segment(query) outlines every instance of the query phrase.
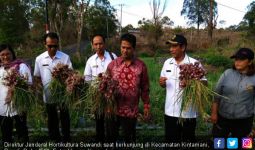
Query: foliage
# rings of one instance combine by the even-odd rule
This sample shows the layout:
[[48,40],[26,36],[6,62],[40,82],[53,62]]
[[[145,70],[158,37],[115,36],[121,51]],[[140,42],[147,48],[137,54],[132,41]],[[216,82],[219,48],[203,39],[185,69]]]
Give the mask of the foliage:
[[122,28],[122,33],[125,34],[123,33],[128,33],[129,30],[134,30],[135,28],[130,24],[126,25],[126,26]]
[[222,55],[207,55],[205,61],[206,63],[212,65],[216,67],[224,67],[226,70],[226,68],[230,68],[232,64],[232,61],[228,58]]
[[94,34],[99,33],[105,36],[106,37],[110,37],[115,35],[116,34],[117,24],[117,20],[115,17],[114,12],[115,14],[115,10],[112,6],[108,5],[109,6],[103,5],[96,5],[98,6],[93,6],[89,7],[88,12],[85,18],[85,32],[88,37],[90,37]]
[[[150,102],[151,108],[150,113],[151,111],[152,119],[151,124],[153,124],[163,126],[164,119],[163,117],[164,111],[165,93],[165,89],[161,87],[160,86],[158,82],[160,74],[160,72],[163,66],[163,63],[155,61],[156,60],[150,57],[145,57],[147,58],[142,58],[146,65],[147,66],[150,83]],[[143,105],[141,101],[139,105],[139,110],[142,111],[143,109]]]
[[248,22],[249,30],[253,33],[255,33],[255,1],[254,1],[248,6],[248,10],[246,14],[245,14],[243,19]]
[[[183,5],[182,12],[181,10],[181,15],[182,15],[186,16],[189,21],[187,22],[191,25],[192,24],[196,24],[197,26],[197,30],[199,30],[200,25],[203,24],[208,24],[209,16],[210,12],[209,11],[210,5],[210,1],[208,0],[184,0]],[[214,0],[213,5],[213,14],[214,18],[216,17],[217,13],[217,4]]]
[[0,3],[0,15],[1,13],[0,22],[0,43],[11,43],[14,45],[18,45],[19,43],[24,41],[26,34],[26,33],[29,29],[29,24],[25,14],[26,10],[26,5],[19,0],[10,0],[12,1],[1,0]]

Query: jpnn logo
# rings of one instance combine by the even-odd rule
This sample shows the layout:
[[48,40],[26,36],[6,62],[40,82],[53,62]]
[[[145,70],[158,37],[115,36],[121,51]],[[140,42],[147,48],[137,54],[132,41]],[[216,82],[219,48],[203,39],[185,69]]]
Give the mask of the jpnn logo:
[[225,147],[225,139],[223,138],[214,138],[214,149],[224,149]]
[[238,147],[238,138],[228,138],[227,141],[227,148],[230,149],[237,149]]
[[242,148],[245,149],[251,149],[252,147],[252,138],[242,138]]

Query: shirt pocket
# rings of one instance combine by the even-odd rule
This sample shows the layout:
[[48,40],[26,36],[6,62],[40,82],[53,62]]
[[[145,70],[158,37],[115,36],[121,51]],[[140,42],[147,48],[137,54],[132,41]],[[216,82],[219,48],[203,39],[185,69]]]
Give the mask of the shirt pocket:
[[91,67],[91,73],[92,77],[96,77],[98,74],[99,73],[101,72],[98,72],[98,67],[100,67],[96,64],[92,64]]
[[165,70],[165,76],[166,76],[168,80],[179,80],[179,74],[178,76],[174,74],[173,70],[167,69],[169,70]]

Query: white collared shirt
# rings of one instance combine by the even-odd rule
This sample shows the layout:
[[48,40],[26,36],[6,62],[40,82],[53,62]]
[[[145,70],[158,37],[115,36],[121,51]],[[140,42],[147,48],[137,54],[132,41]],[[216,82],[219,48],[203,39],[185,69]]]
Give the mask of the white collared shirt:
[[[13,117],[11,116],[17,115],[17,114],[16,110],[12,107],[8,107],[8,106],[5,102],[7,95],[8,91],[8,87],[4,85],[4,83],[5,81],[3,80],[7,74],[7,71],[9,70],[5,70],[3,66],[1,67],[0,68],[0,116],[8,116]],[[21,63],[19,67],[19,71],[20,75],[22,75],[26,77],[28,77],[28,81],[26,81],[30,84],[32,84],[32,79],[31,72],[27,65],[23,63]],[[9,106],[12,106],[12,102],[11,102]]]
[[[95,79],[98,75],[100,73],[104,73],[106,70],[108,65],[112,60],[111,56],[110,55],[108,51],[107,53],[106,49],[104,53],[104,58],[102,59],[99,58],[97,54],[97,53],[93,55],[87,60],[84,72],[84,76],[86,81],[90,81]],[[112,54],[114,59],[117,58],[117,57],[113,52]]]
[[[197,112],[194,107],[191,107],[185,111],[183,110],[182,114],[180,114],[181,112],[181,104],[182,100],[181,95],[180,97],[182,91],[179,85],[180,80],[179,79],[179,71],[180,73],[179,65],[184,64],[194,63],[198,61],[197,60],[186,55],[183,61],[179,64],[178,65],[174,58],[170,58],[166,60],[161,71],[161,77],[167,77],[166,84],[166,90],[165,109],[165,115],[174,117],[191,118],[196,118],[197,116]],[[204,77],[202,80],[206,80]]]
[[69,68],[72,68],[72,64],[70,60],[70,57],[66,54],[60,51],[57,51],[55,56],[53,59],[49,56],[48,51],[45,51],[45,52],[38,56],[35,61],[34,76],[39,77],[41,78],[44,89],[44,93],[43,98],[44,96],[44,102],[48,102],[47,101],[48,86],[51,81],[52,77],[52,75],[51,73],[53,69],[57,64],[62,63],[60,64],[65,64],[69,66]]

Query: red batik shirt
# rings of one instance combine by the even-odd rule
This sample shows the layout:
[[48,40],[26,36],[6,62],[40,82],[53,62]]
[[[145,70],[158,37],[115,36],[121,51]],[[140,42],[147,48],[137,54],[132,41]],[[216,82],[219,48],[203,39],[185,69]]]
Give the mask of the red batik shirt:
[[112,78],[113,80],[117,81],[118,84],[116,92],[117,108],[117,115],[124,117],[135,118],[137,117],[138,111],[139,98],[141,97],[142,100],[145,108],[149,108],[149,101],[150,103],[149,94],[149,81],[147,72],[147,68],[143,61],[139,59],[135,58],[132,61],[130,65],[126,65],[123,58],[122,57],[118,57],[118,58],[114,60],[108,65],[107,72]]

